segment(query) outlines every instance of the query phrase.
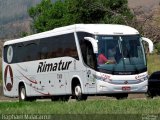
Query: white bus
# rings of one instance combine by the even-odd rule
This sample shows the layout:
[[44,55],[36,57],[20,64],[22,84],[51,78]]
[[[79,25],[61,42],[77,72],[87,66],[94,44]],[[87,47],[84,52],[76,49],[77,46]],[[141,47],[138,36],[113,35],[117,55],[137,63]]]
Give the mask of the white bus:
[[[142,93],[147,92],[148,78],[146,58],[142,41],[143,39],[149,43],[149,47],[150,53],[153,49],[153,44],[148,38],[142,38],[137,30],[128,26],[107,24],[77,24],[58,28],[52,30],[18,39],[8,41],[4,43],[3,54],[3,87],[4,95],[10,97],[19,97],[19,101],[30,100],[34,100],[37,98],[49,97],[53,100],[68,100],[71,95],[78,100],[86,100],[88,95],[111,95],[117,98],[123,98],[128,96],[128,93]],[[102,52],[104,56],[102,58]],[[105,56],[105,60],[101,60],[104,58]]]

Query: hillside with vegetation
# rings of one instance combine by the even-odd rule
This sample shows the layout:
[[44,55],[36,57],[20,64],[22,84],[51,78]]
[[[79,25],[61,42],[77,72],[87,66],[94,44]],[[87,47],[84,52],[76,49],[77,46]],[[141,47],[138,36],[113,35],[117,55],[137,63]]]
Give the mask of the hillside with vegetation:
[[29,9],[30,7],[35,5],[41,1],[42,0],[0,0],[0,25],[6,24],[7,23],[12,22],[23,19],[27,19],[29,17],[27,11],[28,7]]
[[[21,37],[21,34],[24,32],[30,32],[30,26],[31,20],[28,14],[28,9],[31,7],[36,5],[42,1],[40,0],[0,0],[0,40],[5,39],[11,39]],[[53,3],[56,0],[52,0]]]
[[42,0],[0,0],[0,39],[11,39],[20,36],[22,30],[23,31],[27,31],[27,33],[30,26],[29,24],[29,20],[30,22],[29,16],[27,12],[28,8],[31,8],[29,7],[34,6]]

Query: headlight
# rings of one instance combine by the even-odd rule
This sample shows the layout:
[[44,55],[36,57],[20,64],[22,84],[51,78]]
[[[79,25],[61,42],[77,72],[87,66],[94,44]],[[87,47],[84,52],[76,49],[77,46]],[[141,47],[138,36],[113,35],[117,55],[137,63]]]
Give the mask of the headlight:
[[144,77],[138,80],[143,81],[144,81],[148,80],[148,76]]
[[135,76],[135,79],[143,82],[143,81],[148,80],[149,76],[146,74],[142,74],[144,75],[139,75]]
[[109,82],[110,84],[111,81],[110,76],[106,75],[98,76],[99,75],[94,75],[95,79],[100,80],[105,82]]

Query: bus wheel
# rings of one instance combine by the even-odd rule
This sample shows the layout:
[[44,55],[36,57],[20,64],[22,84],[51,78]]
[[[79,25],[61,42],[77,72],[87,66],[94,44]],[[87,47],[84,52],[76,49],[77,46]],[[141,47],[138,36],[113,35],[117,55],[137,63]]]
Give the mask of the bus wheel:
[[124,94],[118,94],[115,96],[117,100],[126,99],[127,99],[128,95],[127,93],[122,93]]
[[19,92],[19,101],[27,101],[26,90],[24,85],[22,85],[21,87],[20,85]]
[[78,101],[82,100],[86,100],[87,98],[87,96],[82,94],[82,90],[80,84],[78,84],[74,87],[74,91],[73,92],[75,93],[73,93],[75,97]]

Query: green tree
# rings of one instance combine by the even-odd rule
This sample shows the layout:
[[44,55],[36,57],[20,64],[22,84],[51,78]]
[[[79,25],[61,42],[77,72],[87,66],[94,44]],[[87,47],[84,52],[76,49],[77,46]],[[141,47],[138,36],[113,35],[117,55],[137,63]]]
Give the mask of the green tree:
[[28,10],[30,16],[33,20],[33,29],[35,29],[37,33],[38,32],[42,32],[48,30],[48,26],[50,25],[48,25],[50,22],[49,23],[50,19],[49,21],[51,14],[50,16],[51,9],[52,11],[53,6],[52,2],[49,0],[42,0],[42,2],[35,7],[30,8],[29,11]]
[[42,2],[36,6],[29,9],[29,12],[28,10],[30,16],[33,20],[33,29],[37,32],[41,32],[52,29],[57,27],[78,23],[113,23],[124,24],[128,24],[128,21],[132,19],[133,15],[132,14],[128,8],[127,4],[127,0],[58,0],[52,4],[51,0],[42,0]]

